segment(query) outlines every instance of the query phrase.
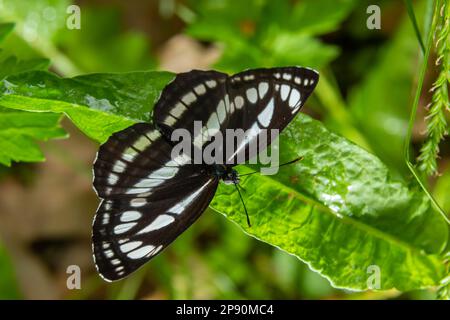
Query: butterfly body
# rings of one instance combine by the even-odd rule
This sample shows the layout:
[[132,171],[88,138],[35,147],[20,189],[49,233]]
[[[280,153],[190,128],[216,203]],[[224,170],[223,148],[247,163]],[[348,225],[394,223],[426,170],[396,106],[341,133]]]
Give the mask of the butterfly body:
[[[220,181],[238,186],[240,176],[234,167],[247,161],[269,146],[274,138],[270,136],[262,145],[260,141],[265,129],[282,131],[298,112],[318,82],[318,73],[311,69],[298,67],[278,68],[249,70],[231,76],[215,71],[193,71],[177,75],[174,81],[166,86],[153,110],[153,123],[138,123],[111,136],[99,149],[94,165],[94,187],[101,201],[94,219],[92,238],[95,264],[101,276],[108,281],[118,280],[127,276],[163,250],[193,223],[206,209],[213,198]],[[193,155],[188,153],[174,154],[175,144],[172,137],[181,130],[192,135],[190,146],[203,154],[213,145],[213,138],[220,134],[226,135],[230,130],[251,132],[246,138],[238,141],[231,151],[220,154],[211,162],[201,161],[197,164]],[[224,151],[226,145],[225,140],[216,151]],[[201,122],[200,133],[196,129],[195,122]],[[255,140],[257,147],[251,148]]]
[[212,165],[212,173],[216,178],[221,180],[226,184],[238,184],[240,181],[238,172],[235,169],[234,170],[232,166],[228,165],[216,164],[218,165]]

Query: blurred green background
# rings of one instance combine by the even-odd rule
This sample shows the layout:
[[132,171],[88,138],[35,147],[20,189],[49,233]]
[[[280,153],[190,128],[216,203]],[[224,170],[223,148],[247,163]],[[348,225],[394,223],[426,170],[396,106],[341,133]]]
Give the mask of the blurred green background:
[[[309,0],[304,1],[284,0],[179,0],[142,1],[98,0],[84,1],[46,0],[0,0],[0,22],[15,22],[15,29],[1,44],[0,61],[14,54],[18,60],[9,62],[19,65],[21,60],[44,58],[50,59],[50,70],[64,76],[101,72],[120,72],[157,69],[177,72],[213,68],[229,72],[263,66],[302,65],[317,68],[323,76],[314,96],[309,100],[304,111],[325,123],[327,127],[373,152],[389,166],[399,180],[409,177],[402,151],[419,63],[420,48],[403,1]],[[9,168],[0,166],[0,298],[49,299],[369,299],[431,299],[436,296],[433,290],[402,293],[394,291],[382,292],[350,292],[333,288],[328,281],[310,270],[298,259],[245,235],[238,227],[218,214],[208,211],[164,252],[131,277],[117,283],[107,284],[96,273],[91,256],[91,223],[98,201],[91,187],[91,166],[98,146],[80,133],[67,120],[63,125],[71,135],[70,139],[41,144],[48,161],[38,164],[15,163]],[[450,185],[450,144],[442,142],[439,169],[442,175],[431,180],[430,186],[447,213],[450,208],[448,193]],[[413,135],[413,145],[417,154],[424,137],[424,107],[429,96],[425,94],[421,103]],[[66,268],[74,263],[82,268],[81,290],[68,290]],[[372,3],[381,7],[381,30],[369,30],[366,26],[367,8]],[[81,7],[81,30],[71,30],[66,27],[67,9],[72,3]],[[423,27],[428,1],[415,3],[419,29]],[[424,86],[429,89],[435,76],[431,69]]]

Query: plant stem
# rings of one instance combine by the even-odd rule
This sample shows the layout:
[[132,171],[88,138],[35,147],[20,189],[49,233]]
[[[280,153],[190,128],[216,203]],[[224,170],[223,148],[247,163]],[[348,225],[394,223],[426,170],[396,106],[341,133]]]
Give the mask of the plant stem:
[[413,27],[422,50],[422,53],[425,54],[426,49],[419,29],[418,26],[414,11],[413,5],[411,0],[405,0],[406,5],[408,14],[413,25]]
[[[450,220],[426,187],[421,178],[410,158],[410,146],[412,138],[412,133],[421,94],[424,80],[428,64],[428,61],[432,45],[434,28],[432,25],[429,29],[425,50],[419,76],[418,83],[414,100],[410,116],[407,135],[405,140],[404,149],[404,158],[407,166],[420,186],[423,190],[435,208],[441,215],[446,222],[450,225]],[[433,16],[440,13],[437,2],[433,14]]]

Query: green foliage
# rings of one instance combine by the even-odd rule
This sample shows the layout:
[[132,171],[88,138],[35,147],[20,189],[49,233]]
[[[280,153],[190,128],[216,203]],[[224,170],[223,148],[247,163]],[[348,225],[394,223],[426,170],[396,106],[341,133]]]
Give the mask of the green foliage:
[[20,111],[6,110],[0,107],[0,164],[10,166],[12,161],[18,162],[22,161],[29,162],[37,162],[44,161],[45,158],[35,140],[46,141],[50,139],[67,137],[66,132],[59,126],[60,116],[56,114],[41,113],[39,114],[32,114]]
[[448,132],[448,124],[446,118],[446,111],[450,109],[450,103],[448,91],[448,87],[450,83],[450,4],[444,2],[439,12],[435,17],[434,27],[436,34],[437,59],[436,64],[440,66],[440,72],[437,79],[434,84],[432,90],[433,94],[432,101],[428,107],[427,126],[427,138],[422,147],[420,155],[418,159],[419,163],[419,169],[423,172],[429,175],[437,173],[437,160],[439,152],[439,144],[444,137]]
[[140,72],[124,74],[93,74],[64,79],[58,77],[52,73],[38,71],[10,77],[0,82],[0,105],[10,108],[21,110],[39,112],[54,112],[66,114],[80,130],[93,139],[99,142],[104,142],[112,133],[125,128],[135,121],[148,121],[150,117],[150,112],[159,97],[161,91],[168,82],[173,78],[172,74],[165,72]]
[[[248,229],[234,188],[221,187],[218,195],[212,203],[212,207],[225,214],[252,235],[297,256],[309,263],[311,267],[330,279],[336,286],[355,289],[366,289],[367,267],[373,263],[382,267],[383,276],[382,289],[397,288],[406,290],[436,285],[444,275],[444,267],[437,254],[445,247],[448,231],[444,222],[432,211],[426,197],[414,188],[408,189],[405,185],[390,178],[388,170],[378,159],[357,146],[330,132],[319,122],[313,120],[305,115],[301,115],[281,134],[281,160],[290,160],[301,154],[304,158],[299,164],[282,170],[276,177],[254,176],[244,181],[253,227]],[[87,135],[102,143],[112,132],[120,130],[134,122],[150,120],[152,107],[166,83],[174,76],[164,72],[143,72],[123,74],[99,74],[63,79],[44,72],[31,72],[23,75],[7,77],[0,85],[0,105],[18,110],[64,112]],[[262,199],[274,199],[269,202]]]
[[423,251],[439,253],[447,242],[447,226],[432,209],[425,196],[407,188],[390,177],[386,168],[379,160],[344,139],[329,132],[319,123],[303,115],[295,120],[280,137],[280,150],[285,150],[280,161],[291,159],[297,153],[305,158],[297,165],[281,170],[276,176],[253,176],[243,181],[242,185],[247,191],[247,206],[252,218],[252,228],[247,228],[238,197],[231,188],[221,187],[219,195],[214,199],[212,206],[225,214],[240,225],[247,233],[299,257],[337,286],[355,289],[367,289],[367,266],[372,265],[382,266],[382,289],[395,288],[409,290],[439,283],[439,278],[445,275],[443,263],[437,255],[426,255]]
[[413,30],[406,16],[394,37],[386,46],[381,48],[377,61],[366,67],[366,71],[362,81],[352,89],[349,99],[349,106],[358,128],[363,132],[370,145],[371,149],[386,163],[390,164],[391,168],[405,174],[406,169],[402,153],[401,153],[408,124],[408,116],[410,111],[411,97],[411,89],[415,72],[414,65],[417,58],[417,41],[414,37]]
[[5,299],[19,299],[21,296],[19,292],[19,289],[16,282],[14,269],[11,261],[5,249],[0,242],[0,299],[4,300]]
[[[31,114],[20,111],[12,111],[4,108],[0,108],[0,164],[10,166],[12,161],[38,162],[46,160],[35,140],[46,141],[53,138],[62,138],[68,136],[59,124],[60,120],[60,116],[55,114],[42,113],[38,114]],[[11,56],[2,61],[0,59],[0,79],[4,79],[7,75],[14,75],[33,70],[46,69],[49,63],[48,59],[42,59],[18,60],[15,56]],[[0,24],[0,41],[4,39],[13,29],[13,24]]]
[[[108,287],[107,296],[111,298],[135,298],[141,282],[158,283],[173,298],[267,298],[267,288],[272,288],[271,297],[316,297],[337,292],[322,278],[311,272],[283,250],[302,260],[337,287],[359,290],[367,290],[368,266],[377,264],[381,269],[381,289],[409,290],[442,285],[438,293],[441,298],[448,296],[448,226],[433,210],[426,195],[414,184],[407,185],[392,178],[387,166],[398,177],[405,173],[401,152],[418,50],[418,44],[409,22],[405,19],[392,37],[376,50],[361,48],[338,68],[332,63],[342,53],[334,34],[370,39],[375,33],[359,27],[365,22],[367,2],[351,0],[313,0],[293,1],[249,0],[190,1],[191,18],[185,32],[196,38],[216,42],[223,53],[215,68],[230,72],[260,66],[305,65],[321,69],[321,80],[307,107],[330,128],[375,153],[377,157],[330,131],[322,124],[301,113],[283,133],[281,139],[281,163],[302,155],[304,159],[295,165],[282,168],[276,176],[251,176],[243,179],[244,197],[254,226],[248,229],[240,202],[234,189],[222,185],[211,206],[237,224],[229,224],[220,214],[202,219],[186,232],[168,249],[169,253],[159,256],[143,270],[123,282]],[[85,135],[102,143],[113,133],[139,121],[151,121],[151,110],[165,84],[173,78],[172,74],[161,72],[136,72],[124,74],[93,74],[64,79],[46,71],[49,62],[40,55],[51,58],[52,70],[67,77],[87,72],[127,71],[155,68],[155,60],[149,54],[148,40],[142,34],[120,28],[120,13],[115,9],[97,8],[83,5],[82,30],[65,30],[67,0],[48,0],[40,1],[0,1],[0,22],[14,21],[17,27],[11,36],[12,23],[0,24],[0,41],[4,40],[4,49],[0,54],[0,163],[8,165],[13,161],[43,161],[43,156],[35,141],[66,136],[59,124],[61,114],[65,114]],[[449,170],[437,181],[434,195],[448,212]],[[430,127],[426,164],[435,161],[441,131]],[[335,69],[349,73],[356,72],[358,81],[347,97],[341,97],[340,89],[344,75]],[[429,120],[430,124],[442,119],[445,86],[440,82],[434,94],[442,96],[432,106],[440,105]],[[9,267],[2,272],[6,255],[0,252],[0,283],[15,282]],[[221,239],[220,246],[203,247],[205,229]],[[241,231],[282,250],[275,250],[251,240]],[[95,290],[92,285],[79,294],[87,296]],[[343,30],[353,23],[352,36]],[[447,55],[440,52],[443,67]],[[407,1],[409,13],[413,13],[411,3]],[[250,168],[241,166],[238,171],[245,172]],[[440,78],[449,75],[441,71]]]
[[325,44],[312,36],[333,30],[347,15],[356,2],[352,0],[333,1],[329,0],[322,0],[318,1],[310,0],[299,2],[293,7],[286,1],[244,1],[222,0],[220,1],[196,1],[195,6],[198,12],[198,19],[188,27],[187,33],[202,40],[219,41],[225,45],[224,53],[216,67],[228,71],[233,71],[262,66],[305,65],[317,68],[323,67],[337,56],[339,51],[337,47]]
[[121,31],[121,24],[116,22],[121,20],[120,12],[114,8],[107,8],[103,7],[83,7],[80,30],[74,30],[64,29],[58,32],[55,41],[61,49],[71,60],[76,65],[78,69],[84,72],[123,72],[139,70],[147,70],[155,68],[155,59],[151,57],[149,41],[144,35],[135,31]]

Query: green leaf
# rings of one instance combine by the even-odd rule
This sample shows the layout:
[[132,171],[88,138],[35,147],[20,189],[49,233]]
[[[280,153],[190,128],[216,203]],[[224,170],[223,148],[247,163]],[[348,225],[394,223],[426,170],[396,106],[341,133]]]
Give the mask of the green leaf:
[[7,299],[20,299],[21,297],[19,290],[17,281],[13,266],[9,256],[3,245],[0,242],[0,299],[4,300]]
[[14,26],[14,24],[12,23],[0,23],[0,42],[2,42],[9,33],[13,30]]
[[377,158],[345,139],[330,132],[320,123],[303,114],[295,119],[280,136],[281,163],[300,156],[305,158],[297,164],[282,168],[275,176],[254,175],[242,179],[241,184],[247,190],[243,195],[253,226],[248,228],[240,199],[234,189],[221,185],[211,206],[239,225],[248,234],[294,255],[309,264],[311,268],[329,279],[334,286],[359,290],[366,290],[369,276],[368,267],[372,265],[380,266],[381,275],[381,289],[397,288],[404,291],[437,285],[445,275],[445,268],[442,259],[438,254],[445,248],[448,235],[447,225],[432,209],[428,200],[417,188],[408,189],[406,185],[391,178],[387,168]]
[[437,201],[441,206],[445,213],[446,211],[447,215],[450,215],[450,199],[449,195],[450,185],[450,168],[446,168],[448,169],[442,173],[438,178],[435,184],[434,188],[433,193]]
[[21,110],[39,112],[54,112],[66,114],[80,130],[93,139],[103,143],[112,133],[123,129],[137,121],[149,121],[150,113],[160,94],[165,85],[173,78],[172,74],[165,72],[139,72],[124,74],[94,74],[64,79],[50,73],[38,71],[10,77],[0,82],[0,106]]
[[87,73],[92,72],[122,72],[138,70],[147,70],[155,67],[155,61],[150,54],[151,50],[148,37],[144,34],[134,31],[124,31],[122,26],[116,22],[121,21],[123,18],[118,7],[110,8],[102,6],[98,8],[86,6],[83,6],[80,30],[76,30],[62,29],[58,34],[56,41],[58,46],[79,68]]
[[24,72],[35,70],[46,70],[51,62],[47,59],[39,58],[27,60],[18,60],[16,57],[12,56],[0,62],[0,79],[2,79],[9,75],[12,75]]
[[347,17],[350,12],[356,5],[357,1],[353,0],[305,0],[298,3],[295,7],[292,14],[292,23],[294,27],[300,29],[302,32],[310,34],[322,34],[336,30],[341,22]]
[[[388,169],[374,156],[347,140],[328,131],[321,123],[301,114],[288,127],[282,134],[280,140],[280,162],[288,161],[302,155],[304,159],[295,165],[283,167],[276,176],[254,175],[243,179],[242,184],[246,190],[244,195],[250,214],[253,226],[248,229],[238,196],[233,187],[221,186],[211,206],[238,224],[249,234],[300,258],[332,282],[336,286],[360,290],[367,289],[368,269],[370,265],[379,265],[381,273],[381,289],[397,288],[403,291],[437,285],[445,275],[445,268],[439,253],[444,249],[448,238],[448,227],[432,209],[429,202],[422,192],[414,186],[410,188],[390,177]],[[138,121],[149,121],[152,108],[162,89],[173,78],[172,74],[161,72],[142,72],[123,74],[98,74],[66,79],[62,79],[46,72],[32,72],[7,78],[0,83],[0,105],[20,110],[63,112],[68,115],[81,130],[98,141],[105,141],[108,135]]]
[[349,99],[350,108],[359,128],[365,135],[375,153],[386,163],[391,164],[392,168],[404,173],[407,171],[402,152],[398,152],[403,149],[404,139],[407,131],[410,108],[412,102],[411,93],[418,50],[417,42],[412,26],[406,15],[393,40],[380,50],[379,59],[368,69],[364,80],[352,90]]
[[20,111],[4,110],[3,107],[0,111],[0,163],[4,165],[10,166],[12,161],[16,161],[35,162],[44,161],[45,159],[39,147],[36,142],[37,140],[46,141],[53,138],[62,138],[67,137],[66,132],[59,125],[61,115],[44,113],[34,114]]

